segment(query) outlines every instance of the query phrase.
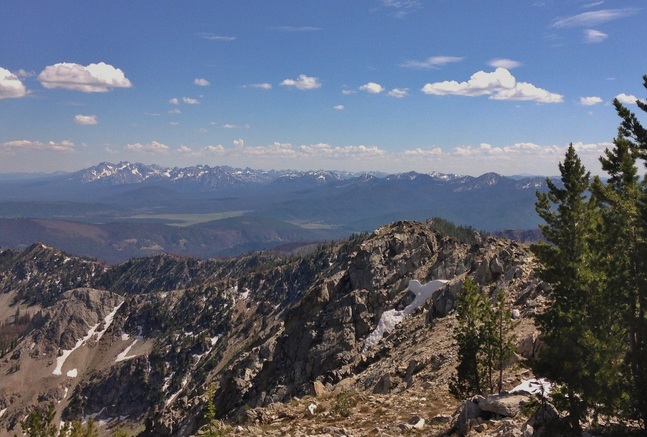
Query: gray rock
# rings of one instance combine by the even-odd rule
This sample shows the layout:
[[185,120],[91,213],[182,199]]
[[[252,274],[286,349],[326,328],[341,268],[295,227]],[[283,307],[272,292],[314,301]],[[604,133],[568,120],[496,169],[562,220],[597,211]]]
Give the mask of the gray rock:
[[383,375],[377,383],[374,388],[373,391],[374,394],[388,394],[391,390],[393,386],[390,377],[391,376],[387,373],[387,374]]
[[470,400],[465,400],[460,406],[455,414],[456,418],[454,421],[453,425],[457,432],[462,436],[466,436],[474,424],[475,420],[481,416],[482,411],[478,404]]
[[506,417],[516,417],[519,413],[523,404],[527,402],[528,397],[524,395],[513,395],[505,393],[503,394],[489,396],[479,401],[478,405],[481,410],[491,412]]

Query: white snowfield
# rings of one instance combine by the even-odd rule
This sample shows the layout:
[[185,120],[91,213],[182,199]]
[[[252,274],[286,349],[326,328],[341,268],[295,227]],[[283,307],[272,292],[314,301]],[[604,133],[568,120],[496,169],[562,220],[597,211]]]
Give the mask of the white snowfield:
[[435,291],[441,288],[450,281],[446,280],[433,280],[423,285],[417,280],[410,280],[408,286],[408,290],[415,294],[415,298],[411,303],[401,311],[393,309],[385,311],[382,315],[376,329],[366,338],[363,349],[363,352],[376,345],[383,338],[384,334],[392,331],[406,316],[411,314],[425,303],[427,299],[431,297]]
[[[131,359],[136,357],[138,355],[127,355],[135,344],[144,340],[143,335],[142,337],[143,327],[138,325],[138,330],[139,330],[138,334],[133,342],[120,353],[115,360],[115,362],[119,362]],[[130,337],[126,334],[122,334],[122,340],[127,341]]]
[[[112,310],[104,319],[104,329],[97,332],[98,327],[101,325],[101,322],[91,327],[85,337],[79,340],[71,350],[63,350],[61,355],[57,357],[57,364],[52,374],[58,376],[62,375],[62,369],[65,362],[70,355],[77,349],[85,344],[89,340],[96,335],[96,341],[100,340],[103,335],[110,326],[118,310],[123,303],[123,301]],[[74,373],[74,376],[67,375],[74,378],[78,375],[71,371],[67,373]]]

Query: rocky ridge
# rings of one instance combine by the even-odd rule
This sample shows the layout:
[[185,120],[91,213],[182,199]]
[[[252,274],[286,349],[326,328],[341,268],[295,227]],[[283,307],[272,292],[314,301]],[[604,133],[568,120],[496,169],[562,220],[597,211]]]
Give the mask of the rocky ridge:
[[[162,256],[141,259],[111,267],[97,263],[94,272],[68,288],[63,284],[56,294],[47,293],[69,264],[50,263],[51,270],[39,270],[39,281],[30,289],[35,301],[23,298],[14,270],[30,252],[2,252],[2,291],[17,304],[38,303],[41,307],[15,349],[0,360],[0,427],[8,436],[19,430],[19,422],[33,405],[55,403],[59,419],[76,420],[94,416],[106,436],[117,424],[134,435],[193,435],[204,422],[207,389],[213,388],[215,408],[226,429],[244,435],[392,435],[399,432],[446,432],[458,403],[446,389],[456,363],[453,306],[465,276],[471,276],[491,297],[505,287],[518,314],[519,361],[536,351],[531,315],[541,308],[545,286],[532,275],[534,259],[526,246],[508,240],[475,236],[473,240],[456,239],[436,231],[433,222],[396,222],[369,234],[356,235],[342,242],[321,245],[310,253],[286,257],[261,253],[224,260],[196,260]],[[415,298],[408,288],[410,279],[423,283],[440,278],[450,281],[374,346],[366,349],[365,341],[387,310],[403,310]],[[516,363],[507,372],[506,387],[512,387],[530,374]],[[55,296],[54,303],[38,301],[38,295]],[[80,265],[93,262],[72,257]]]

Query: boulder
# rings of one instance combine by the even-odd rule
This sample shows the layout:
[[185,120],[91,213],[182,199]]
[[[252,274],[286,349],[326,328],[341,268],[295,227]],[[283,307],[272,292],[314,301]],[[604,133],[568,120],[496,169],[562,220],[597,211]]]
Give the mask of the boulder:
[[373,391],[374,394],[387,394],[391,391],[392,385],[391,378],[390,380],[390,376],[387,372],[387,374],[383,375],[377,383],[374,388]]
[[489,412],[506,417],[516,417],[519,413],[523,405],[527,402],[528,398],[526,395],[516,395],[505,393],[502,394],[489,396],[478,401],[478,405],[481,410]]
[[459,435],[466,436],[474,425],[479,423],[479,419],[482,411],[478,404],[470,399],[462,402],[461,406],[458,409],[455,414],[456,419],[454,420],[453,425]]
[[314,381],[313,386],[313,392],[315,397],[321,397],[325,395],[326,394],[326,390],[322,382],[318,381]]

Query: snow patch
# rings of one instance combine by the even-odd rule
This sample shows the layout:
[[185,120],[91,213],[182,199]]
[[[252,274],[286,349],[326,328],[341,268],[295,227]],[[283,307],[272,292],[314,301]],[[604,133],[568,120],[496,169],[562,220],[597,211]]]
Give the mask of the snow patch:
[[113,309],[113,311],[106,316],[103,321],[105,326],[103,330],[97,332],[98,327],[101,325],[101,322],[91,327],[85,337],[79,340],[71,350],[63,350],[61,355],[57,357],[57,364],[52,374],[58,376],[62,375],[62,367],[67,359],[74,351],[82,346],[96,334],[97,336],[97,342],[107,330],[112,322],[116,313],[123,303],[123,301]]
[[75,367],[75,369],[69,370],[66,374],[67,377],[76,378],[78,375],[78,371]]
[[363,352],[365,352],[374,345],[378,344],[385,334],[391,332],[406,316],[411,314],[423,305],[427,299],[431,297],[435,291],[443,287],[449,280],[433,280],[423,285],[417,280],[409,280],[408,290],[415,294],[415,298],[411,303],[401,311],[393,309],[385,311],[382,315],[375,330],[366,338],[364,345]]
[[8,408],[3,408],[5,409],[0,410],[0,417],[1,417],[6,413],[7,409]]
[[[131,349],[135,344],[144,340],[143,335],[142,337],[143,327],[138,325],[138,334],[133,342],[127,347],[116,357],[115,362],[119,362],[131,359],[136,357],[138,355],[128,355]],[[125,335],[127,336],[125,340],[126,340],[130,337],[127,334],[122,334],[122,340],[124,340],[124,336]]]
[[175,393],[166,401],[165,405],[167,406],[174,402],[174,401],[179,395],[188,382],[188,376],[187,376],[182,380],[180,389]]
[[547,380],[543,378],[537,379],[533,378],[522,382],[517,386],[510,390],[510,393],[521,393],[523,392],[535,395],[540,395],[544,397],[548,398],[552,390],[552,384]]

